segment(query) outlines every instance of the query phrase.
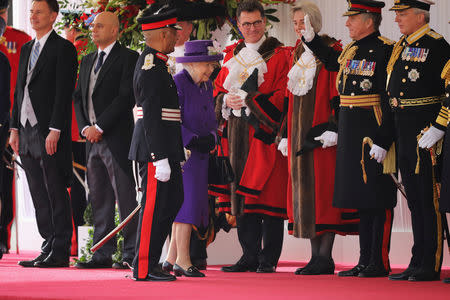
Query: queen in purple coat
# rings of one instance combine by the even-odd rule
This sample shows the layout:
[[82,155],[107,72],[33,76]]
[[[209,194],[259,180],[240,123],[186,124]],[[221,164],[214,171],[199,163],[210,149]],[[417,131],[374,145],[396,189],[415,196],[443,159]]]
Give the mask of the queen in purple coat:
[[217,124],[214,108],[213,87],[210,77],[217,63],[223,56],[215,51],[212,42],[207,40],[186,41],[184,56],[176,58],[177,63],[182,63],[185,69],[173,76],[177,87],[181,112],[183,146],[191,151],[191,156],[183,167],[184,202],[173,224],[169,253],[162,267],[166,270],[173,269],[176,276],[205,277],[199,270],[191,264],[189,249],[192,226],[207,226],[209,221],[208,192],[208,164],[209,152],[215,149]]

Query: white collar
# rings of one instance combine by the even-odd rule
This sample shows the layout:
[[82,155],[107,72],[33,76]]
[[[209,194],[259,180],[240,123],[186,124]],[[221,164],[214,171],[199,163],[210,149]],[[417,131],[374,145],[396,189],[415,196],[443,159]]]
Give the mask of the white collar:
[[116,42],[115,40],[114,42],[109,45],[102,50],[99,47],[98,50],[98,54],[99,56],[102,51],[105,52],[104,58],[104,62],[106,58],[109,54],[114,46]]
[[49,35],[53,32],[53,29],[51,29],[51,30],[39,39],[35,38],[35,45],[38,41],[40,45],[40,51],[42,50],[45,44],[48,39]]
[[254,43],[247,43],[247,42],[245,43],[246,47],[247,47],[253,50],[257,51],[261,45],[266,39],[265,35],[263,35],[261,39],[258,42]]

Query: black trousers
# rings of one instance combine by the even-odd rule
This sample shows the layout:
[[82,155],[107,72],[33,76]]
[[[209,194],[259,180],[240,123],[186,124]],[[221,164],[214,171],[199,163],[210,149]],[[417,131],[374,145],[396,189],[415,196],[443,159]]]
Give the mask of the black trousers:
[[[107,143],[104,140],[92,145],[88,154],[87,171],[88,186],[90,191],[89,198],[92,207],[94,226],[93,244],[97,243],[111,231],[115,228],[115,205],[117,202],[120,218],[121,220],[125,219],[137,206],[136,198],[135,183],[118,164],[108,147]],[[137,223],[138,219],[133,218],[122,231],[124,239],[123,250],[123,259],[129,261],[134,259],[135,253]],[[112,238],[104,246],[94,253],[93,260],[98,261],[110,261],[113,253],[115,252],[117,245],[116,239]]]
[[262,214],[246,214],[237,218],[237,223],[238,237],[243,251],[243,255],[241,259],[245,263],[256,267],[260,264],[265,265],[276,266],[280,257],[282,248],[284,231],[284,221],[282,218],[270,216]]
[[141,202],[142,207],[139,216],[138,235],[136,241],[136,255],[133,264],[133,274],[134,278],[144,279],[158,265],[164,243],[171,229],[174,220],[183,202],[184,197],[182,177],[180,163],[169,161],[171,172],[170,180],[166,182],[160,182],[154,178],[155,168],[152,163],[144,164],[140,165],[140,175],[142,179],[141,187],[143,191],[143,196]]
[[432,165],[429,151],[419,149],[420,159],[420,174],[414,174],[417,156],[415,151],[403,151],[399,153],[401,159],[399,160],[403,183],[406,191],[408,206],[410,210],[412,223],[413,237],[412,257],[409,266],[413,268],[417,268],[425,270],[432,270],[439,273],[442,265],[443,245],[442,217],[439,211],[438,200],[433,198]]
[[[9,133],[9,127],[6,121],[0,130],[0,198],[1,203],[0,214],[0,241],[1,247],[10,248],[10,228],[13,218],[14,214],[13,209],[14,205],[13,200],[13,178],[14,174],[13,170],[9,169],[3,159],[4,151],[3,152]],[[12,149],[9,146],[9,148],[12,153]]]
[[[70,195],[74,226],[75,226],[75,232],[77,232],[77,227],[84,225],[84,212],[87,205],[86,192],[83,186],[77,178],[73,178],[71,186],[71,191]],[[86,166],[86,144],[83,142],[74,142],[73,140],[72,145],[73,161],[83,166]],[[85,177],[85,171],[75,168],[77,172],[83,180]]]
[[360,256],[359,263],[366,266],[370,264],[380,266],[382,265],[388,272],[390,269],[389,259],[390,241],[392,231],[393,213],[393,209],[372,209],[370,210],[358,210],[360,217],[359,230]]
[[66,186],[65,177],[62,169],[54,156],[50,156],[45,153],[44,142],[36,126],[32,128],[27,124],[25,128],[21,127],[19,131],[20,145],[20,155],[25,171],[32,199],[34,205],[38,230],[44,241],[41,247],[42,252],[58,259],[68,259],[70,252],[70,246],[72,231],[70,200]]

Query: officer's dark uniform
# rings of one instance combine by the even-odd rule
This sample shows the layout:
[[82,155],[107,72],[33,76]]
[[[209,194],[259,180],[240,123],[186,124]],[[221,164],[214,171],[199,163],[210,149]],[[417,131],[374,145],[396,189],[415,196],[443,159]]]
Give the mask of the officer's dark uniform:
[[[450,126],[449,128],[450,120],[449,112],[450,108],[450,60],[449,60],[443,70],[441,77],[445,80],[446,84],[446,91],[444,103],[439,114],[437,122],[442,121],[441,124],[447,127],[446,134],[443,151],[443,163],[441,179],[441,186],[440,201],[439,205],[440,209],[443,213],[443,218],[446,218],[445,213],[450,213],[450,137]],[[444,283],[450,283],[450,277],[444,279]]]
[[[387,67],[388,80],[387,88],[389,100],[393,110],[391,124],[383,124],[383,130],[385,136],[395,136],[397,147],[399,168],[406,192],[408,204],[411,213],[414,242],[412,249],[412,257],[408,267],[403,273],[390,275],[390,279],[419,281],[430,280],[438,280],[442,262],[442,220],[439,212],[436,185],[436,173],[432,165],[432,156],[436,155],[436,147],[432,151],[418,147],[418,136],[423,129],[431,125],[441,130],[445,130],[446,125],[436,121],[444,96],[444,82],[439,75],[450,56],[450,46],[442,36],[430,29],[429,24],[425,25],[409,36],[402,36],[395,46]],[[397,0],[391,10],[402,10],[411,8],[430,9],[430,5],[420,1],[402,0]]]
[[[181,134],[181,117],[176,86],[167,68],[167,56],[147,46],[137,61],[133,80],[135,97],[138,108],[138,118],[134,131],[129,155],[129,159],[139,162],[143,193],[136,248],[136,256],[133,263],[133,277],[137,280],[172,280],[175,278],[170,275],[165,276],[158,265],[163,245],[171,229],[172,224],[182,204],[184,198],[180,162],[185,160]],[[166,6],[159,11],[158,16],[151,13],[158,10],[152,6],[137,22],[142,23],[143,30],[155,29],[176,24],[176,12]],[[170,180],[166,182],[161,182],[155,179],[155,167],[151,163],[168,157],[171,170]],[[152,27],[152,23],[161,22],[159,27]]]
[[[392,220],[392,209],[396,203],[396,189],[390,177],[383,173],[383,167],[374,160],[370,160],[368,147],[364,150],[365,166],[368,179],[367,184],[363,181],[360,161],[363,138],[369,136],[374,136],[377,131],[382,118],[382,110],[387,109],[387,97],[385,91],[386,74],[385,68],[392,49],[392,42],[382,36],[376,31],[371,34],[359,40],[351,42],[341,53],[325,45],[317,34],[311,42],[305,43],[325,65],[326,69],[332,71],[339,71],[337,84],[340,95],[340,108],[338,126],[338,139],[333,206],[341,208],[357,209],[360,217],[359,233],[360,237],[360,258],[357,266],[348,271],[339,272],[338,276],[351,276],[370,277],[387,276],[390,267],[388,257]],[[349,16],[369,12],[381,14],[381,9],[386,4],[378,1],[356,1],[349,1],[349,10],[343,16]],[[385,141],[389,149],[392,141]]]

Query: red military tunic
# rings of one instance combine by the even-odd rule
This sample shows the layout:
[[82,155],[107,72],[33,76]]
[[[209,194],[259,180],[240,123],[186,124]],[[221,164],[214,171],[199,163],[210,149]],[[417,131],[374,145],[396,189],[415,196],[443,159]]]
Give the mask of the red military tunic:
[[16,84],[18,68],[19,64],[20,52],[23,44],[31,40],[30,36],[24,32],[9,26],[7,26],[0,44],[0,51],[4,53],[8,58],[11,68],[11,87],[10,91],[11,103],[11,108],[12,110],[14,99],[14,93]]
[[[211,193],[219,197],[219,206],[221,211],[239,215],[243,213],[259,213],[278,217],[287,218],[286,209],[286,191],[288,175],[287,164],[287,159],[277,150],[277,146],[274,142],[281,118],[281,113],[283,109],[287,78],[289,58],[289,51],[273,38],[268,38],[263,42],[258,51],[264,59],[268,70],[264,75],[264,80],[255,94],[249,93],[246,100],[246,104],[258,121],[258,128],[253,124],[246,125],[246,121],[238,121],[232,115],[228,121],[222,120],[225,133],[222,141],[224,154],[230,156],[231,162],[237,178],[235,183],[228,186],[214,187],[210,188]],[[223,94],[229,92],[222,86],[229,73],[229,69],[223,66],[215,81],[215,96],[217,96],[217,107],[222,108]],[[242,40],[225,49],[224,63],[231,59],[233,55],[240,51],[245,45]],[[239,126],[233,126],[237,122],[243,122],[246,129],[239,131]],[[272,94],[269,98],[261,94]]]

